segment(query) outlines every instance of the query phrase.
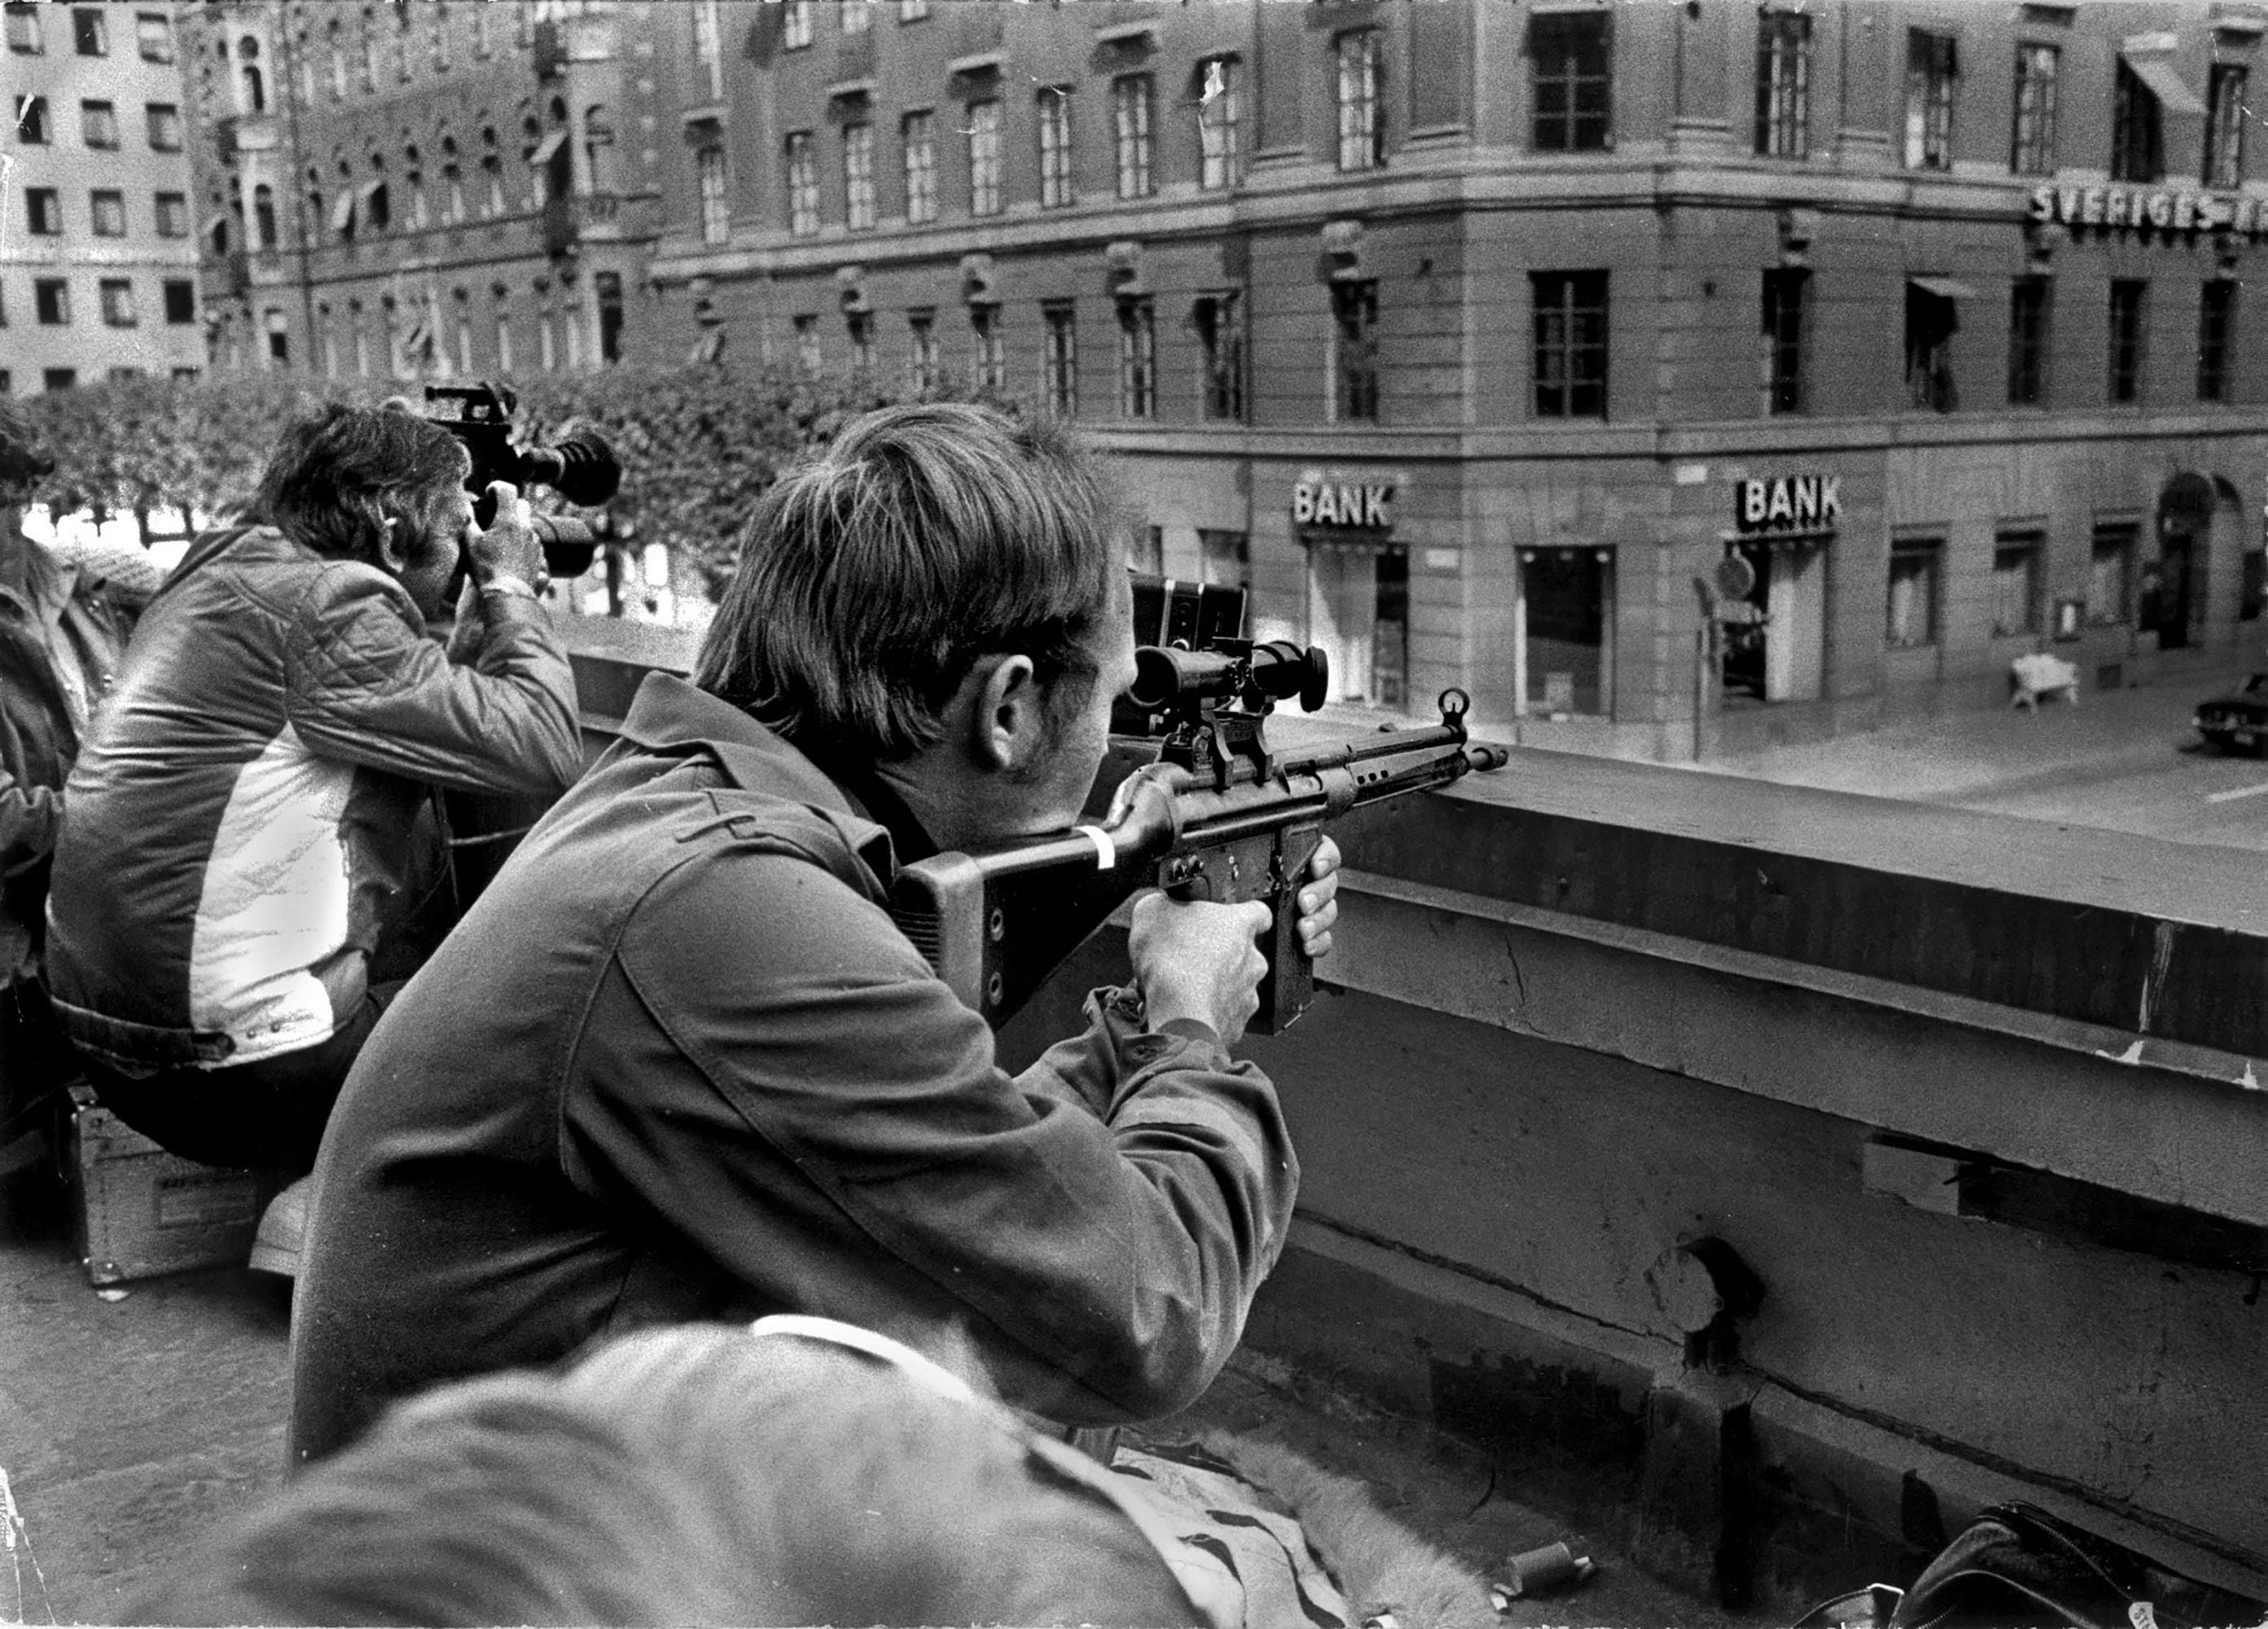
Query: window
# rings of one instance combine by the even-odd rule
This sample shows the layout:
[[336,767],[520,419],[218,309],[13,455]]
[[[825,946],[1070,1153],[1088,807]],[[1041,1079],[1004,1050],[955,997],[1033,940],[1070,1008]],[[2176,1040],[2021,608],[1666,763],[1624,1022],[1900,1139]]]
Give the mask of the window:
[[841,33],[845,35],[865,34],[871,30],[873,0],[841,0],[839,13]]
[[[278,246],[278,225],[272,186],[263,182],[256,185],[254,190],[254,235],[255,246],[263,250],[272,250]],[[422,207],[422,194],[418,199]]]
[[2011,291],[2007,397],[2011,405],[2032,406],[2043,404],[2046,395],[2046,371],[2049,349],[2052,280],[2043,276],[2015,278]]
[[906,218],[909,224],[920,224],[934,220],[937,213],[936,172],[932,114],[925,111],[907,114],[901,123],[906,198]]
[[1379,398],[1376,337],[1378,302],[1376,280],[1366,279],[1335,283],[1330,287],[1333,322],[1329,363],[1331,376],[1331,411],[1336,422],[1374,422],[1378,416]]
[[729,202],[726,192],[725,154],[720,146],[703,147],[696,155],[696,168],[701,211],[703,241],[712,244],[725,243],[729,236]]
[[83,143],[90,150],[116,150],[120,144],[118,129],[114,104],[107,100],[83,100],[81,104]]
[[907,364],[907,384],[913,392],[924,394],[936,388],[938,379],[938,357],[933,311],[925,309],[908,312],[909,344]]
[[721,100],[724,95],[720,0],[697,0],[694,13],[694,44],[696,59],[705,72],[710,101]]
[[65,326],[70,321],[68,281],[59,278],[40,278],[33,281],[35,314],[38,323],[43,326]]
[[852,369],[862,375],[871,372],[873,360],[873,320],[870,312],[849,313],[845,321]]
[[151,150],[158,151],[180,151],[182,146],[182,130],[179,109],[174,104],[145,104],[147,137]]
[[1233,55],[1204,59],[1197,64],[1197,117],[1200,159],[1199,183],[1204,189],[1221,189],[1234,186],[1241,179],[1241,78],[1240,60]]
[[1532,146],[1538,151],[1602,151],[1611,144],[1611,62],[1610,15],[1602,13],[1542,13],[1531,18],[1528,33],[1531,77]]
[[1994,637],[2029,635],[2039,630],[2039,591],[2044,534],[2031,531],[2002,533],[1995,540],[1992,583],[1992,633]]
[[973,382],[983,388],[1005,389],[1006,374],[1004,337],[1000,327],[998,308],[982,305],[969,307],[972,335]]
[[2110,176],[2113,181],[2134,182],[2155,181],[2163,175],[2161,107],[2157,96],[2123,58],[2117,66]]
[[1936,643],[1942,541],[1893,539],[1889,560],[1886,643],[1893,648],[1917,648]]
[[1154,300],[1148,297],[1122,299],[1116,306],[1119,339],[1119,410],[1122,416],[1145,419],[1155,416],[1155,332]]
[[1042,307],[1044,335],[1042,389],[1049,411],[1058,417],[1073,417],[1079,412],[1076,310],[1070,303],[1049,304]]
[[1909,29],[1904,161],[1908,168],[1948,170],[1952,166],[1951,139],[1956,70],[1955,37],[1913,28]]
[[1043,207],[1065,207],[1074,201],[1071,166],[1072,93],[1069,86],[1042,86],[1036,94],[1035,108],[1038,128],[1041,203]]
[[91,213],[93,235],[100,237],[122,238],[127,235],[125,206],[122,191],[98,188],[91,193]]
[[1761,156],[1800,159],[1808,156],[1809,80],[1812,18],[1800,12],[1772,10],[1761,12],[1758,20],[1755,110],[1754,152]]
[[1808,351],[1810,271],[1801,268],[1783,268],[1764,271],[1762,280],[1762,331],[1766,356],[1766,410],[1771,415],[1799,414],[1808,409]]
[[18,142],[25,145],[46,145],[52,142],[47,99],[41,96],[18,95],[15,100],[15,129]]
[[1535,415],[1543,417],[1605,417],[1607,408],[1608,275],[1604,270],[1531,273],[1534,314],[1534,365]]
[[169,325],[179,326],[192,324],[195,320],[195,297],[194,282],[188,279],[166,279],[161,284],[165,321]]
[[162,192],[155,195],[155,220],[158,235],[166,238],[183,238],[188,235],[188,203],[184,193]]
[[[608,365],[620,362],[623,356],[622,332],[626,318],[622,275],[615,272],[599,272],[594,278],[594,291],[598,307],[600,360]],[[469,349],[469,318],[460,318],[465,343]],[[470,372],[469,361],[463,371]]]
[[796,49],[809,47],[813,41],[813,18],[811,0],[785,0],[782,22],[782,44],[784,48]]
[[1001,105],[996,99],[968,103],[967,131],[970,190],[970,212],[980,215],[997,213],[1004,208],[1001,187]]
[[[510,319],[509,291],[504,284],[492,284],[491,294],[494,304],[494,331],[496,365],[500,372],[509,373],[514,370],[513,333]],[[361,371],[360,337],[358,325],[357,334],[357,372]]]
[[1343,172],[1366,170],[1381,166],[1384,158],[1382,105],[1381,97],[1381,36],[1377,29],[1359,29],[1339,35],[1335,42],[1337,66],[1338,168]]
[[484,4],[472,7],[473,50],[475,57],[485,59],[491,55],[493,48],[488,8]]
[[[450,56],[446,11],[441,4],[437,4],[432,10],[431,23],[430,48],[432,67],[436,71],[446,72],[450,67]],[[460,335],[468,355],[469,355],[469,329],[460,324]],[[468,361],[462,371],[470,371]]]
[[2120,279],[2110,283],[2109,311],[2109,357],[2108,399],[2114,403],[2129,403],[2139,401],[2143,354],[2143,329],[2146,285],[2145,281]]
[[48,392],[60,392],[76,387],[77,373],[75,369],[67,367],[42,369],[43,388]]
[[1241,297],[1233,291],[1204,294],[1195,302],[1194,315],[1204,356],[1202,416],[1208,420],[1241,421],[1244,416],[1244,334]]
[[1152,80],[1148,74],[1120,76],[1112,84],[1113,123],[1116,159],[1116,187],[1119,198],[1129,199],[1150,195],[1153,190],[1152,127],[1153,97]]
[[923,20],[929,16],[928,0],[900,0],[899,11],[899,22],[904,24]]
[[2023,174],[2047,174],[2055,171],[2059,51],[2054,45],[2020,44],[2015,54],[2014,107],[2010,162],[2012,172]]
[[786,186],[789,209],[789,228],[792,235],[814,235],[820,228],[817,167],[811,131],[791,131],[785,137]]
[[875,226],[876,210],[872,125],[864,122],[844,125],[843,131],[846,225],[851,230],[868,230]]
[[290,357],[289,327],[287,319],[280,309],[270,308],[264,313],[263,324],[267,340],[267,353],[269,360],[277,365],[288,365]]
[[32,235],[52,236],[60,235],[63,230],[58,191],[51,188],[26,188],[26,192],[27,229]]
[[75,51],[82,56],[103,56],[108,54],[107,19],[100,7],[75,7],[72,12]]
[[2228,401],[2236,297],[2240,285],[2235,279],[2213,279],[2201,284],[2198,346],[2197,396],[2202,402]]
[[1958,329],[1958,306],[1953,293],[1926,280],[1910,280],[1907,286],[1904,318],[1904,352],[1909,404],[1913,407],[1948,413],[1956,406],[1956,389],[1952,367],[1952,341]]
[[2110,626],[2125,623],[2129,617],[2132,564],[2139,528],[2132,523],[2097,524],[2094,534],[2090,565],[2087,617],[2090,625]]
[[136,13],[136,48],[142,59],[151,63],[170,63],[176,60],[169,18],[165,14],[144,11]]
[[8,45],[11,51],[21,54],[40,54],[44,48],[40,17],[41,6],[26,0],[16,0],[5,6],[5,28]]
[[2246,112],[2247,67],[2240,64],[2217,63],[2211,70],[2203,181],[2210,188],[2235,189],[2243,182],[2243,139]]

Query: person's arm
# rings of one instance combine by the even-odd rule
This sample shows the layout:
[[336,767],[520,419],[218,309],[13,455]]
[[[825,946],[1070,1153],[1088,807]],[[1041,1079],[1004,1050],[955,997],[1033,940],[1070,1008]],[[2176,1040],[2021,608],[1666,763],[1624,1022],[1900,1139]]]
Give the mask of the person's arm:
[[408,597],[397,584],[372,571],[327,571],[286,636],[287,718],[306,746],[320,756],[379,768],[419,780],[481,791],[556,794],[580,774],[582,758],[572,671],[541,604],[525,596],[490,594],[484,611],[485,634],[471,662],[459,666],[413,625]]
[[880,910],[806,859],[742,852],[682,868],[646,898],[621,936],[611,980],[583,1034],[563,1107],[570,1168],[596,1192],[634,1202],[772,1303],[880,1326],[918,1343],[942,1324],[961,1323],[1008,1401],[1070,1424],[1104,1424],[1165,1414],[1199,1396],[1233,1348],[1252,1297],[1283,1247],[1298,1171],[1273,1087],[1254,1065],[1234,1062],[1201,1024],[1148,1034],[1130,1009],[1099,1013],[1086,1045],[1110,1051],[1111,1101],[1094,1107],[998,1070],[990,1032],[932,972]]
[[57,790],[22,781],[0,762],[0,876],[12,876],[33,866],[52,853],[60,821],[63,798]]

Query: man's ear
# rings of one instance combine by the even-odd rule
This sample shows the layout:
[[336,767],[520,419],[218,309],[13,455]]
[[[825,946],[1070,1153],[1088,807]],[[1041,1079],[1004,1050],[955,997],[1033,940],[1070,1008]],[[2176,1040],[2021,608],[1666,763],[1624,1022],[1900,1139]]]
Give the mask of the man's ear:
[[1029,656],[1012,654],[994,659],[990,667],[973,675],[976,690],[969,716],[970,749],[977,764],[987,770],[1020,770],[1031,762],[1044,741],[1046,697]]
[[409,558],[401,518],[393,513],[386,512],[381,515],[380,554],[388,571],[398,577],[408,569]]

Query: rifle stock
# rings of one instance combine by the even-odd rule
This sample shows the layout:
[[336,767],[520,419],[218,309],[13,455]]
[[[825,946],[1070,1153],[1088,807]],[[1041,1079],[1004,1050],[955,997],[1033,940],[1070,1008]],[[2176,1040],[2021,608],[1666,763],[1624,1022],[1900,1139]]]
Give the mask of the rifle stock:
[[1130,897],[1153,885],[1182,897],[1231,903],[1259,898],[1271,903],[1274,920],[1263,947],[1270,964],[1251,1030],[1272,1035],[1295,1020],[1312,1001],[1312,963],[1299,947],[1297,889],[1327,822],[1359,806],[1445,785],[1469,770],[1501,768],[1507,759],[1501,748],[1469,744],[1459,712],[1444,711],[1444,723],[1277,763],[1263,753],[1229,761],[1207,780],[1189,766],[1158,762],[1137,769],[1120,784],[1103,822],[975,852],[939,854],[902,869],[890,905],[895,920],[960,999],[998,1029],[1082,942]]

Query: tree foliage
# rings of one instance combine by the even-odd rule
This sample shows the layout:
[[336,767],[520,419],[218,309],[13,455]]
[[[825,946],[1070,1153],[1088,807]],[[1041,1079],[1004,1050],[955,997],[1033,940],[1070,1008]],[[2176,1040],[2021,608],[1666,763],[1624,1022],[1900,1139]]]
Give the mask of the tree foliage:
[[[607,509],[617,530],[696,562],[712,597],[733,566],[740,527],[757,497],[795,457],[828,441],[857,414],[896,399],[858,375],[813,376],[794,369],[702,364],[665,368],[626,366],[592,372],[534,374],[516,380],[518,437],[541,443],[587,425],[607,437],[623,465],[622,490]],[[275,372],[210,382],[124,380],[30,398],[25,404],[58,462],[38,497],[64,512],[85,506],[136,511],[171,508],[225,520],[247,505],[283,426],[330,400],[374,405],[394,393],[417,399],[417,385]]]

